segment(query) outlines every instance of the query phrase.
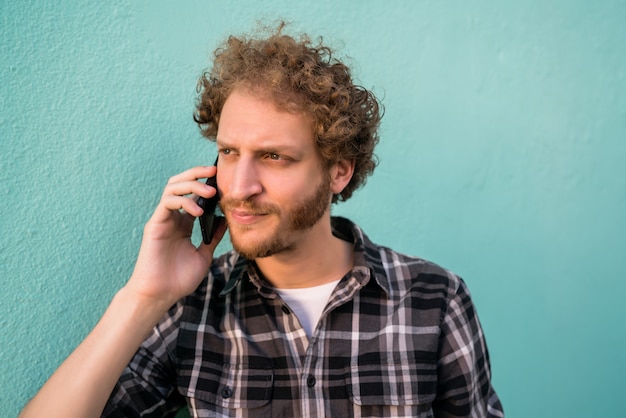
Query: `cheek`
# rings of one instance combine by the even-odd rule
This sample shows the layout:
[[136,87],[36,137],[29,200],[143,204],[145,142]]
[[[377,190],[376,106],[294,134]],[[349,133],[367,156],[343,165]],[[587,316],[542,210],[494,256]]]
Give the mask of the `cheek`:
[[232,170],[225,165],[219,169],[218,167],[216,178],[218,190],[221,196],[227,196],[231,190],[231,186],[233,178],[233,174]]
[[223,196],[227,191],[226,187],[224,186],[228,184],[226,177],[224,173],[218,169],[216,177],[217,186],[220,196]]
[[287,203],[297,200],[309,194],[312,189],[314,189],[317,182],[317,175],[308,174],[286,173],[288,174],[273,177],[270,179],[266,179],[264,185],[267,194],[279,199],[283,200]]

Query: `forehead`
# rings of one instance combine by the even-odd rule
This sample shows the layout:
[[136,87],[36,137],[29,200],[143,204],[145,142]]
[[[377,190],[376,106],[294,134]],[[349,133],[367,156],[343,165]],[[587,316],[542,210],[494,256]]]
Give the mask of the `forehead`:
[[223,143],[253,143],[260,145],[267,143],[277,143],[314,146],[314,126],[312,118],[302,112],[291,112],[278,108],[268,96],[252,92],[247,89],[240,88],[233,91],[225,101],[219,120],[217,139],[218,144]]

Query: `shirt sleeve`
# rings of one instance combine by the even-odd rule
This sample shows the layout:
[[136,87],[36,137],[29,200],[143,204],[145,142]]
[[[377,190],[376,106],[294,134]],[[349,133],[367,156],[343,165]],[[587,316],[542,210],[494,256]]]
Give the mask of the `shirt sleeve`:
[[117,382],[103,412],[102,417],[173,417],[185,402],[183,398],[176,390],[176,370],[175,361],[172,355],[175,346],[178,333],[178,322],[182,312],[182,307],[176,304],[162,321],[154,327],[152,332],[139,348]]
[[457,287],[451,298],[443,318],[441,328],[438,368],[438,395],[433,405],[434,412],[436,417],[453,417],[487,418],[504,417],[503,409],[500,401],[491,384],[491,374],[488,351],[483,331],[465,283],[459,278]]

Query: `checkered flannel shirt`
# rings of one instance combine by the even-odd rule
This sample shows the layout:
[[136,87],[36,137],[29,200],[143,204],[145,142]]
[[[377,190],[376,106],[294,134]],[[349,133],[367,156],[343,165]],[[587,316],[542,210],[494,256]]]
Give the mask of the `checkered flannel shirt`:
[[332,218],[335,236],[354,242],[354,267],[340,282],[331,296],[311,339],[307,337],[297,318],[251,262],[230,251],[214,261],[208,276],[195,292],[175,305],[138,350],[113,391],[103,416],[122,417],[145,416],[172,416],[186,404],[191,415],[197,417],[451,417],[504,417],[501,404],[492,386],[488,352],[480,324],[464,281],[452,273],[422,259],[406,256],[372,243],[358,226],[343,218]]

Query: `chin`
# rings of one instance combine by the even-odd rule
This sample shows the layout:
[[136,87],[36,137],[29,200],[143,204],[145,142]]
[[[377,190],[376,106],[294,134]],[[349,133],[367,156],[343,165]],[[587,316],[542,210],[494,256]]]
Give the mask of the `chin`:
[[294,231],[290,231],[286,228],[281,228],[279,224],[273,227],[267,226],[260,228],[252,228],[248,226],[237,226],[230,231],[231,242],[234,249],[248,259],[265,258],[281,253],[285,253],[295,248],[295,243],[298,233]]

